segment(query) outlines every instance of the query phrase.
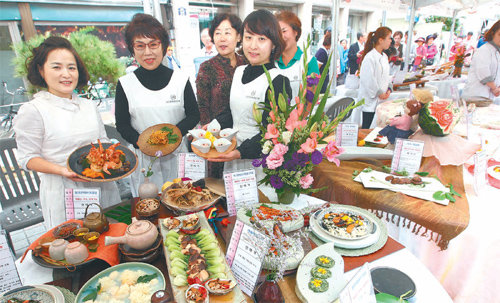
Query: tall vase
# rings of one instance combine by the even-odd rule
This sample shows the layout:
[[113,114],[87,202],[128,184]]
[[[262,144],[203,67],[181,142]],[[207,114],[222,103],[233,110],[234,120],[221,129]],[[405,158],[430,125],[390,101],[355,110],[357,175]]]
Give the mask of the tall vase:
[[283,204],[290,204],[294,201],[295,195],[295,194],[291,189],[287,188],[285,188],[285,189],[282,193],[278,194],[278,203]]
[[156,184],[150,181],[148,177],[145,177],[143,183],[139,185],[138,191],[139,197],[140,199],[153,198],[157,198],[159,190]]
[[285,301],[281,291],[276,281],[274,281],[270,275],[267,275],[265,281],[260,284],[256,290],[255,297],[257,303],[284,303]]

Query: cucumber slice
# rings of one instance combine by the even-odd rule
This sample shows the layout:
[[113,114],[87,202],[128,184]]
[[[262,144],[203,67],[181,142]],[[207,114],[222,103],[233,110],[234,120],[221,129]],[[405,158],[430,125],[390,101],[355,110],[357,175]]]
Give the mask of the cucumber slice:
[[188,284],[187,282],[187,278],[185,276],[179,275],[174,278],[173,284],[176,286],[184,286]]

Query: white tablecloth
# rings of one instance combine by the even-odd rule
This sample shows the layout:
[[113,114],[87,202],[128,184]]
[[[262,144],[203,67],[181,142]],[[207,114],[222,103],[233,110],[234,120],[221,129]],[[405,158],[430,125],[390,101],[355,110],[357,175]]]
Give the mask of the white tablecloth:
[[433,80],[426,83],[426,86],[429,85],[436,87],[437,87],[438,91],[437,96],[440,98],[452,99],[451,88],[454,85],[456,85],[460,94],[463,89],[465,85],[466,79],[467,81],[467,76],[463,75],[462,76],[461,78],[448,78],[444,80]]

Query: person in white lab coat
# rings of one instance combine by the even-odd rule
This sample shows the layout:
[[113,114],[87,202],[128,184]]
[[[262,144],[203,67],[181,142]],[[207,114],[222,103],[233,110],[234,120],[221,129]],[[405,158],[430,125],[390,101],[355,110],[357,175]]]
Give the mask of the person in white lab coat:
[[380,27],[374,32],[370,32],[366,43],[360,65],[360,86],[358,94],[358,100],[365,99],[365,103],[362,107],[362,128],[366,129],[370,128],[375,112],[376,107],[380,100],[384,100],[388,99],[391,92],[391,86],[390,69],[387,55],[382,52],[389,48],[392,41],[391,37],[392,31],[386,27]]
[[462,96],[467,97],[479,96],[492,99],[492,100],[496,98],[495,103],[500,102],[500,73],[500,20],[498,20],[485,35],[484,38],[487,43],[482,46],[481,48],[477,49],[473,56],[466,84]]
[[64,195],[65,189],[84,188],[101,188],[101,199],[100,204],[105,208],[121,202],[116,182],[88,182],[78,177],[76,173],[69,171],[66,166],[66,162],[70,154],[76,149],[99,139],[103,141],[107,140],[103,123],[97,110],[96,104],[89,100],[80,98],[72,92],[76,88],[82,88],[87,84],[89,77],[85,66],[69,41],[64,38],[52,36],[48,38],[37,47],[32,50],[33,55],[28,61],[28,80],[35,86],[47,89],[34,94],[34,99],[22,106],[14,120],[14,129],[16,136],[18,162],[24,169],[36,171],[41,173],[40,198],[45,226],[50,229],[66,221],[66,212]]

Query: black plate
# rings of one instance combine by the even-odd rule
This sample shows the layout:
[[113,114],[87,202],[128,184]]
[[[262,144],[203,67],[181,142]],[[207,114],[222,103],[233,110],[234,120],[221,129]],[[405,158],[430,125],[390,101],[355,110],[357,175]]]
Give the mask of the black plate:
[[[88,154],[92,146],[93,145],[89,144],[79,148],[72,152],[68,158],[67,162],[67,166],[69,170],[75,172],[81,178],[89,181],[96,182],[104,182],[115,181],[123,178],[129,175],[136,169],[138,164],[137,157],[129,148],[120,145],[115,148],[124,152],[126,160],[130,162],[129,169],[128,171],[118,170],[110,170],[111,175],[104,173],[104,179],[100,178],[91,178],[81,175],[84,169],[82,165],[81,160],[84,156]],[[103,148],[105,149],[112,145],[112,143],[102,143]],[[96,147],[99,144],[95,144]]]
[[398,298],[409,291],[411,291],[402,298],[406,300],[414,296],[416,292],[416,286],[412,279],[409,276],[397,269],[388,267],[379,267],[371,269],[371,275],[374,288],[376,292],[380,292],[390,294]]

